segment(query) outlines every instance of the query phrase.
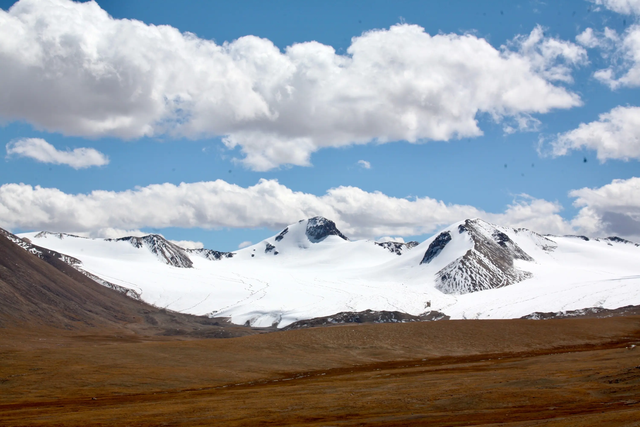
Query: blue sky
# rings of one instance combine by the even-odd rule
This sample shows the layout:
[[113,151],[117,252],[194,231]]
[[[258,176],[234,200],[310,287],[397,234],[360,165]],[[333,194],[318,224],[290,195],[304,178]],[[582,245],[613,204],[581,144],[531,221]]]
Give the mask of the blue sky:
[[0,172],[0,226],[16,232],[44,229],[110,237],[131,233],[158,232],[175,241],[190,240],[218,250],[235,250],[241,242],[256,242],[304,216],[324,215],[334,220],[345,233],[355,238],[399,237],[422,240],[444,226],[473,215],[504,225],[528,227],[543,233],[609,235],[640,239],[640,110],[638,106],[640,79],[640,2],[635,0],[482,2],[470,1],[433,2],[403,1],[302,2],[112,1],[83,4],[62,0],[25,0],[0,2],[0,118],[4,155]]

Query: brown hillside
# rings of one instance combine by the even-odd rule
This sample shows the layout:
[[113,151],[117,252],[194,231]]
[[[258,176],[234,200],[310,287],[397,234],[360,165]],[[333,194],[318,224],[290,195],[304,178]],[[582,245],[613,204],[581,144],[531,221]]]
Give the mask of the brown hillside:
[[251,333],[250,329],[229,325],[222,319],[211,319],[166,311],[135,300],[95,282],[65,263],[59,260],[60,254],[37,246],[31,246],[41,253],[41,258],[27,251],[0,234],[0,328],[19,328],[25,330],[35,330],[50,328],[78,331],[116,329],[128,333],[139,333],[147,335],[178,335],[208,337],[228,337]]

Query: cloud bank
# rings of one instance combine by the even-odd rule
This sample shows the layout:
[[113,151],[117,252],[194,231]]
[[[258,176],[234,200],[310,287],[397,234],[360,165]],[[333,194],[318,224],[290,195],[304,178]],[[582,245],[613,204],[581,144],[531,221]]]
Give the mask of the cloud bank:
[[592,0],[594,4],[602,5],[608,9],[618,13],[627,15],[634,14],[640,14],[640,0]]
[[173,227],[214,229],[223,227],[236,228],[266,227],[277,230],[304,218],[321,215],[334,220],[343,232],[354,238],[374,238],[378,236],[406,236],[431,233],[458,220],[477,217],[502,225],[529,228],[539,232],[555,234],[581,233],[591,235],[616,234],[629,238],[640,236],[640,177],[627,180],[617,180],[600,188],[574,190],[569,195],[576,198],[575,205],[581,209],[573,221],[567,222],[559,214],[563,207],[556,203],[521,195],[501,213],[486,212],[469,205],[448,204],[428,197],[408,199],[392,197],[379,192],[368,192],[356,187],[339,187],[331,189],[321,196],[292,190],[274,180],[260,180],[256,185],[244,188],[221,180],[205,182],[151,185],[121,192],[96,191],[86,194],[67,194],[57,189],[21,184],[6,184],[0,187],[0,227],[89,233],[106,229],[118,230]]
[[95,166],[102,166],[109,163],[109,158],[97,150],[90,148],[77,148],[73,150],[59,151],[52,145],[43,139],[37,138],[26,138],[12,141],[6,145],[7,157],[13,156],[30,158],[43,163],[58,164],[67,165],[75,169],[80,169]]
[[600,115],[598,120],[593,122],[580,124],[578,128],[562,134],[558,134],[552,143],[552,154],[556,156],[566,155],[572,150],[576,150],[584,148],[597,151],[597,156],[600,161],[604,161],[608,159],[620,159],[624,160],[635,159],[640,159],[640,107],[623,107],[619,106],[606,113]]
[[269,40],[249,35],[220,45],[168,26],[148,25],[135,20],[113,19],[94,2],[77,3],[66,0],[20,0],[7,12],[0,10],[0,94],[0,117],[6,120],[23,120],[45,130],[86,137],[113,136],[128,139],[150,136],[187,137],[221,136],[228,149],[238,148],[244,157],[240,161],[253,170],[268,170],[284,164],[309,165],[311,154],[321,148],[404,140],[412,143],[480,136],[477,117],[484,114],[498,121],[512,121],[508,129],[529,128],[537,122],[530,115],[581,105],[580,97],[562,85],[572,82],[571,69],[587,62],[586,51],[576,44],[544,36],[543,29],[537,26],[530,34],[519,36],[498,50],[483,39],[470,34],[427,34],[420,26],[401,24],[388,29],[368,31],[353,39],[345,55],[337,54],[332,47],[314,41],[291,45],[282,51]]
[[590,235],[615,235],[636,237],[640,235],[640,178],[635,177],[627,180],[615,180],[610,184],[597,188],[585,188],[571,191],[570,196],[578,198],[573,204],[582,209],[573,221],[573,225]]

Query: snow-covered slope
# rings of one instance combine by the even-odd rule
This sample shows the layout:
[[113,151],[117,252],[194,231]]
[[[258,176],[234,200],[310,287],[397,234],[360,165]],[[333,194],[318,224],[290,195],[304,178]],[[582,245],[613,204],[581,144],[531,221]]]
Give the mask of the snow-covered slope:
[[329,219],[316,217],[290,225],[274,236],[231,254],[209,250],[183,250],[157,235],[113,240],[88,239],[59,233],[28,233],[20,235],[39,245],[79,259],[83,270],[109,283],[133,290],[146,302],[177,311],[203,315],[229,316],[234,323],[282,327],[299,320],[331,315],[339,312],[394,311],[417,315],[433,310],[442,312],[454,318],[505,318],[520,317],[535,312],[552,312],[597,306],[611,308],[640,303],[640,246],[617,238],[598,239],[544,236],[529,230],[499,227],[477,219],[462,221],[448,227],[421,244],[348,240]]

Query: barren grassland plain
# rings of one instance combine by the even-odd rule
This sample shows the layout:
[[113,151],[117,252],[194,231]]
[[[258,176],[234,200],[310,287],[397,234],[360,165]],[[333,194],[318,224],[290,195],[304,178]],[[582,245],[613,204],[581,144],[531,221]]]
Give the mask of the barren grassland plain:
[[179,337],[146,337],[105,330],[92,334],[46,329],[3,328],[0,335],[0,426],[110,426],[303,425],[336,426],[367,425],[395,426],[408,425],[451,426],[465,425],[558,426],[613,425],[640,426],[640,317],[632,315],[599,319],[510,320],[482,321],[475,320],[390,324],[349,325],[267,333],[227,339],[187,339]]

